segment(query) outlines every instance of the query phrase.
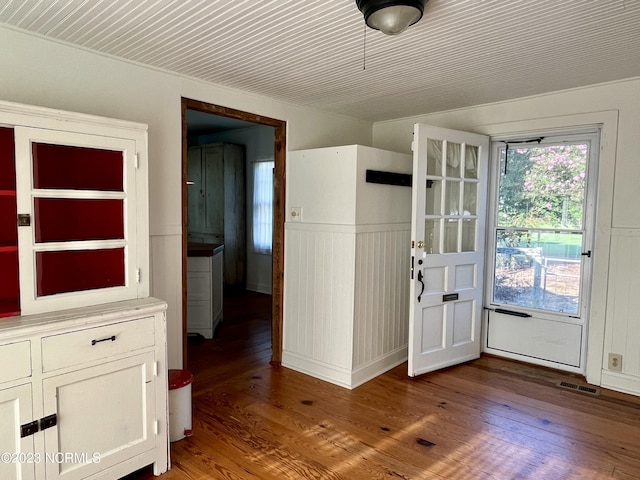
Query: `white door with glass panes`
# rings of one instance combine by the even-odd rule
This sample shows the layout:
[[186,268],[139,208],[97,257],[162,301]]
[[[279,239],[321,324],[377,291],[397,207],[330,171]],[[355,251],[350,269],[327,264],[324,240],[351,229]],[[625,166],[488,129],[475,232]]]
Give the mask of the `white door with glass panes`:
[[584,372],[587,313],[591,272],[594,200],[591,182],[595,180],[595,157],[598,151],[598,137],[595,131],[590,133],[495,141],[491,152],[493,185],[492,192],[488,251],[486,351],[501,355],[576,372]]
[[481,315],[482,311],[485,246],[485,227],[489,140],[486,136],[417,124],[414,128],[413,155],[414,161],[412,199],[412,257],[411,261],[409,351],[408,368],[410,377],[479,357],[481,346]]
[[142,298],[148,294],[147,282],[141,282],[140,262],[145,262],[147,240],[139,236],[138,213],[136,209],[137,190],[144,185],[144,180],[137,176],[137,143],[134,139],[25,127],[15,127],[16,187],[20,289],[20,305],[23,314],[31,314],[127,299]]

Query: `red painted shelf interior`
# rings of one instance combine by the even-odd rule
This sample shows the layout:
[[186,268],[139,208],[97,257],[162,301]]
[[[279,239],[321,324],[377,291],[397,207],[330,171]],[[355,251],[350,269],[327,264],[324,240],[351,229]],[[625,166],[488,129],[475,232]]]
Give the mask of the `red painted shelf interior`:
[[0,132],[0,318],[20,314],[17,234],[17,215],[16,196],[14,134],[13,129],[1,127]]
[[38,143],[33,143],[32,147],[33,167],[33,180],[35,189],[60,189],[83,190],[112,191],[123,192],[123,152],[83,147]]
[[51,198],[35,198],[34,206],[35,226],[35,239],[37,243],[73,241],[124,239],[124,201],[117,199],[73,199]]
[[125,285],[125,249],[121,247],[112,249],[55,251],[37,252],[35,257],[36,261],[37,295],[38,297],[70,292],[91,290]]

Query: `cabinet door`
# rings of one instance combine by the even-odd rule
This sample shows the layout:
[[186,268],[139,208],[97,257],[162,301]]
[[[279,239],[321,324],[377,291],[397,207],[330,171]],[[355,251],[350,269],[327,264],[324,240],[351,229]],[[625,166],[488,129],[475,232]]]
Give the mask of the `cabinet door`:
[[45,415],[57,414],[57,426],[44,430],[46,451],[49,456],[61,460],[46,463],[47,479],[79,479],[110,467],[154,448],[156,432],[154,390],[155,379],[154,354],[151,352],[50,378],[43,380],[43,394]]
[[34,452],[34,439],[33,435],[21,438],[21,426],[33,421],[31,384],[25,384],[0,391],[0,452],[3,456],[0,466],[0,478],[11,480],[33,480],[37,459]]
[[224,208],[225,196],[223,147],[221,146],[206,147],[202,149],[202,155],[205,190],[205,205],[204,232],[211,235],[224,235],[224,229],[225,215]]
[[201,149],[198,147],[188,149],[187,168],[187,176],[189,183],[187,188],[188,206],[188,212],[187,221],[189,234],[202,234],[204,231],[203,223],[205,215],[205,190],[206,186],[203,180],[201,154]]
[[136,165],[136,140],[22,127],[15,127],[17,213],[26,220],[18,229],[20,284],[20,302],[23,315],[120,300],[140,298],[144,289],[138,281],[139,258],[138,229]]

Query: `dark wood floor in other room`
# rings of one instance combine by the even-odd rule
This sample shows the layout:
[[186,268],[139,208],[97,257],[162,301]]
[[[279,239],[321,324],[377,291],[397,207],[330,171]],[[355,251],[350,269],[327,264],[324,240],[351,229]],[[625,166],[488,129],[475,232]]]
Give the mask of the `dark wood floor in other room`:
[[[414,379],[406,377],[406,363],[352,391],[270,364],[269,296],[255,294],[227,299],[225,320],[216,339],[189,345],[189,368],[193,373],[193,437],[172,443],[172,470],[160,478],[164,480],[209,479],[297,479],[488,479],[640,479],[640,398],[604,390],[597,397],[556,387],[559,380],[583,384],[581,377],[488,356],[478,360]],[[148,469],[131,478],[153,478]]]

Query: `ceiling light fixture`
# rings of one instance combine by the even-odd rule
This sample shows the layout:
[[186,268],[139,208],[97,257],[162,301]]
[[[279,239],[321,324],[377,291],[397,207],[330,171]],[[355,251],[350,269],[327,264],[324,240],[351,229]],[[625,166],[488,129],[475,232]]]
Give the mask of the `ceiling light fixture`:
[[363,15],[366,23],[370,28],[379,30],[388,35],[396,35],[401,33],[409,27],[419,21],[422,17],[425,5],[430,0],[356,0],[356,3]]

